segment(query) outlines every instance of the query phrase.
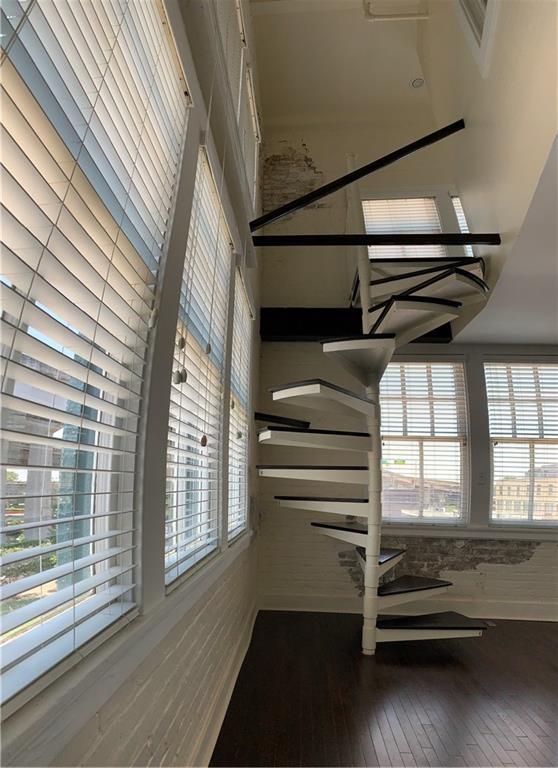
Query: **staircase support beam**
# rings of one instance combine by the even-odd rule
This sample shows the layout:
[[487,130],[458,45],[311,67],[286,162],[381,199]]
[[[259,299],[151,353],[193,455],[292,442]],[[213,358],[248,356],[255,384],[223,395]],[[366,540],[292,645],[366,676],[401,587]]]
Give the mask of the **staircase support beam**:
[[490,245],[497,246],[501,244],[501,236],[497,233],[401,233],[379,234],[351,233],[347,234],[306,234],[253,236],[253,245],[259,247],[267,246],[280,247],[322,247],[371,246],[429,246],[433,245],[448,246],[483,245]]

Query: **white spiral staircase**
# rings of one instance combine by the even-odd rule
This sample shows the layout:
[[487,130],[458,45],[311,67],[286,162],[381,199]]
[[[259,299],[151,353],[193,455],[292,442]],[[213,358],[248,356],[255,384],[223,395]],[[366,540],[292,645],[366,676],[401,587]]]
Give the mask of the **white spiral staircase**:
[[[358,247],[358,275],[363,333],[355,337],[322,341],[323,352],[337,361],[355,378],[355,391],[318,379],[289,383],[272,390],[273,401],[325,411],[329,414],[349,414],[364,417],[367,432],[342,431],[295,426],[269,425],[258,433],[261,445],[328,450],[354,451],[367,457],[366,464],[352,466],[310,465],[259,465],[259,477],[361,486],[358,497],[341,497],[329,494],[310,496],[281,495],[274,497],[281,506],[332,514],[331,522],[312,522],[318,533],[356,546],[364,574],[362,652],[368,655],[374,654],[378,642],[478,637],[487,626],[485,622],[450,612],[403,616],[382,614],[382,610],[446,592],[452,584],[443,580],[407,575],[381,583],[382,577],[405,558],[404,550],[381,548],[381,453],[379,383],[385,369],[397,348],[459,316],[464,306],[487,301],[488,287],[484,280],[485,261],[478,257],[470,257],[369,259],[367,247],[375,238],[349,234],[350,244]],[[254,230],[351,182],[382,165],[382,159],[327,185],[323,188],[292,203],[251,223]],[[483,242],[498,243],[498,235],[438,236],[438,242],[455,246]],[[363,232],[362,210],[359,196],[348,194],[348,218]],[[413,151],[462,128],[454,124],[416,143]],[[393,236],[398,243],[427,244],[425,236]],[[409,152],[404,148],[388,156],[390,163]],[[267,245],[273,238],[260,237],[253,240],[257,245]],[[324,244],[324,236],[314,243],[306,236],[309,245]],[[292,245],[297,236],[292,236],[283,244]],[[272,244],[282,245],[281,238],[275,237]]]

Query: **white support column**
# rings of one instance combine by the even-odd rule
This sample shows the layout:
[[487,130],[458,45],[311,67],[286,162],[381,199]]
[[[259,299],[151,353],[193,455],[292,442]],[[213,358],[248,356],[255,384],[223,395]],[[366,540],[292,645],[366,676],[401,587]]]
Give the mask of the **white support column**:
[[[362,312],[363,333],[368,333],[371,324],[369,319],[370,295],[369,285],[370,279],[370,265],[367,246],[357,247],[357,266],[359,282],[359,288]],[[354,183],[347,187],[346,197],[347,203],[347,215],[346,219],[348,232],[365,234],[365,227],[360,194],[358,184]],[[356,168],[356,158],[354,154],[346,155],[347,171],[350,172]]]
[[381,445],[379,391],[379,377],[375,376],[374,380],[367,387],[367,396],[374,404],[371,415],[367,417],[367,426],[372,439],[372,451],[368,453],[369,478],[368,483],[368,505],[369,509],[367,538],[366,545],[366,562],[364,576],[364,591],[362,651],[366,655],[374,655],[376,647],[376,623],[378,611],[378,598],[377,594],[380,568],[378,563],[381,543]]

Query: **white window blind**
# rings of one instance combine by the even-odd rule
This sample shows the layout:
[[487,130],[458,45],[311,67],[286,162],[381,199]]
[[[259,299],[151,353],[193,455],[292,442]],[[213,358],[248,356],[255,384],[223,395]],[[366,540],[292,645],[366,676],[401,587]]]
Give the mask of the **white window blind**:
[[[407,198],[364,200],[362,202],[366,234],[442,233],[442,229],[434,196],[433,197]],[[432,246],[370,246],[368,250],[370,258],[437,258],[446,256],[446,252],[443,246],[430,245]]]
[[249,467],[250,428],[250,392],[251,370],[252,316],[249,302],[238,271],[235,284],[231,360],[231,392],[229,419],[228,501],[228,532],[230,540],[246,529],[249,499],[248,475]]
[[136,517],[134,491],[139,409],[159,259],[165,248],[180,161],[187,106],[184,84],[156,2],[123,4],[35,0],[3,4],[2,117],[2,377],[1,566],[3,698],[7,699],[134,607]]
[[[460,197],[456,196],[452,196],[451,199],[456,217],[457,219],[460,233],[467,234],[470,232]],[[465,255],[472,258],[474,255],[473,249],[471,245],[467,245],[463,247]]]
[[463,365],[459,363],[390,363],[380,383],[383,484],[383,519],[401,522],[458,522],[466,519],[468,508],[468,484],[467,411]]
[[165,563],[166,584],[171,582],[218,546],[221,508],[221,482],[220,471],[223,410],[223,383],[228,297],[232,254],[231,238],[227,227],[218,193],[205,152],[202,148],[199,155],[181,290],[175,352],[173,379],[171,384],[167,464]]
[[484,367],[486,382],[492,455],[492,502],[491,517],[494,522],[558,523],[558,364],[486,363]]

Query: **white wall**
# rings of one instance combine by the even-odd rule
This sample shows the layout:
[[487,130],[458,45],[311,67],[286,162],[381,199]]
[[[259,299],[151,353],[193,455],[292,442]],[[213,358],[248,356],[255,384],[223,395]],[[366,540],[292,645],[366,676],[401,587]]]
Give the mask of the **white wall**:
[[[455,155],[452,169],[471,228],[479,232],[496,231],[502,233],[503,247],[493,249],[490,280],[494,283],[517,238],[557,131],[557,3],[543,0],[496,0],[499,8],[495,27],[490,65],[484,78],[472,54],[456,14],[453,0],[429,0],[430,20],[419,23],[419,54],[432,99],[435,118],[440,124],[464,116],[467,125]],[[557,267],[550,261],[547,266],[548,275]],[[465,319],[455,327],[467,324]]]
[[156,765],[195,766],[208,764],[243,659],[248,646],[256,613],[255,592],[255,551],[253,547],[241,555],[219,579],[209,595],[204,595],[154,649],[126,681],[52,761],[55,766],[135,766]]

